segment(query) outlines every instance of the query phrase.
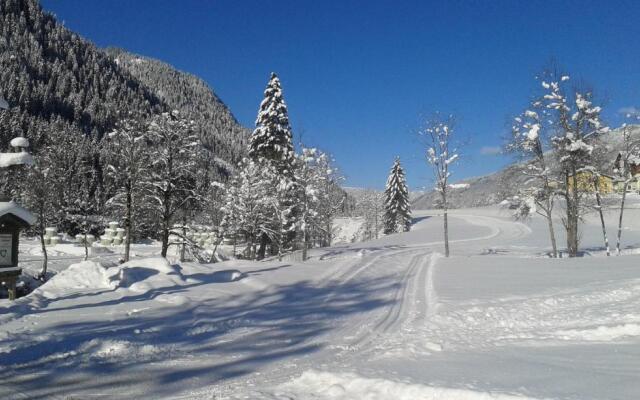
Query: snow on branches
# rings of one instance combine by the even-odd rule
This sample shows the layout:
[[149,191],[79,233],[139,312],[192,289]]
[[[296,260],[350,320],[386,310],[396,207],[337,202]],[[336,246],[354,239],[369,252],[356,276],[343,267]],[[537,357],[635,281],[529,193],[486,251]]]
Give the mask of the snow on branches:
[[449,185],[448,181],[451,175],[450,168],[454,164],[459,160],[459,156],[455,150],[450,148],[454,129],[455,121],[453,116],[443,117],[438,113],[432,119],[427,122],[425,128],[418,133],[423,139],[427,147],[426,155],[426,159],[432,168],[435,184],[434,190],[441,195],[441,207],[443,208],[444,228],[445,256],[449,257],[448,226],[448,192],[454,188]]

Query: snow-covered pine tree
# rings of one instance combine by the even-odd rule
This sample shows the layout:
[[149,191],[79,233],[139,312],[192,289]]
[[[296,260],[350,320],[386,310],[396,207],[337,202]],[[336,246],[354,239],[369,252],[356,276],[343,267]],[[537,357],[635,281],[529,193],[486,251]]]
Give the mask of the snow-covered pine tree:
[[276,74],[272,73],[264,93],[264,98],[261,103],[256,122],[256,127],[250,138],[249,149],[249,157],[254,160],[262,158],[273,162],[280,174],[289,175],[293,174],[294,152],[291,129],[286,104],[284,100],[280,81]]
[[411,223],[411,215],[408,191],[406,184],[404,172],[400,163],[399,157],[397,157],[392,167],[387,181],[385,190],[384,213],[384,233],[387,234],[403,231],[409,231]]
[[[287,108],[283,95],[279,79],[276,74],[272,73],[264,94],[256,121],[256,128],[250,138],[249,149],[249,157],[255,162],[261,163],[266,162],[273,166],[276,172],[277,185],[286,189],[286,193],[276,192],[276,185],[272,186],[274,190],[273,197],[279,197],[278,209],[288,211],[283,214],[285,220],[278,221],[284,231],[293,232],[282,242],[288,245],[296,235],[294,231],[298,214],[294,209],[298,195],[294,179],[295,155]],[[267,244],[271,241],[266,233],[261,236],[258,258],[264,258]],[[270,228],[274,230],[281,229],[274,226]],[[276,247],[272,241],[272,251]]]

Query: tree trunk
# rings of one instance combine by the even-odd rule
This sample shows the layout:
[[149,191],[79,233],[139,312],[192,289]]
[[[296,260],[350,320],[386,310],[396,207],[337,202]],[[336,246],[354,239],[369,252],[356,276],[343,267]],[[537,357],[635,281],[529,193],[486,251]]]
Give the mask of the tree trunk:
[[256,258],[256,259],[261,260],[265,258],[266,248],[266,247],[268,243],[268,238],[267,234],[263,232],[260,237],[260,246],[257,253]]
[[41,247],[43,255],[43,258],[41,271],[38,277],[40,281],[45,281],[46,279],[47,268],[48,260],[48,255],[47,250],[45,245],[44,234],[44,223],[41,222],[40,225],[40,232],[39,232]]
[[552,217],[552,213],[550,210],[547,215],[548,228],[549,230],[550,237],[552,248],[552,254],[553,258],[557,258],[558,256],[557,245],[556,241],[555,234]]
[[307,233],[306,224],[305,227],[303,229],[302,248],[302,261],[306,261],[307,259],[307,239],[308,241]]
[[124,224],[125,226],[125,240],[124,257],[124,261],[128,262],[130,258],[131,229],[132,202],[132,196],[130,191],[128,191],[126,201],[126,212]]
[[[576,169],[574,166],[572,170],[565,173],[566,195],[565,194],[566,208],[566,225],[567,247],[568,255],[575,258],[578,254],[578,222],[579,218],[578,211],[579,202],[578,198],[577,179]],[[573,179],[573,189],[570,185],[571,179]]]
[[233,235],[233,257],[236,258],[237,246],[237,232],[234,232]]
[[187,212],[183,213],[182,226],[182,243],[180,251],[180,262],[184,262],[185,261],[186,243],[186,213]]
[[87,234],[87,230],[85,226],[84,235],[84,244],[85,254],[84,261],[87,261],[88,259],[88,247]]
[[445,257],[449,257],[450,252],[449,249],[448,228],[448,213],[446,209],[445,208],[444,215],[444,239],[445,253]]
[[169,228],[167,220],[163,223],[162,234],[161,240],[162,238],[161,256],[166,258],[168,250],[169,244]]
[[617,234],[616,249],[616,254],[619,255],[621,254],[621,238],[622,230],[623,216],[625,204],[626,194],[628,187],[628,179],[624,185],[620,208]]
[[601,223],[604,242],[605,247],[607,256],[610,256],[610,250],[608,238],[606,230],[605,222],[603,214],[602,205],[599,187],[597,178],[594,182],[594,186],[596,198],[597,206]]

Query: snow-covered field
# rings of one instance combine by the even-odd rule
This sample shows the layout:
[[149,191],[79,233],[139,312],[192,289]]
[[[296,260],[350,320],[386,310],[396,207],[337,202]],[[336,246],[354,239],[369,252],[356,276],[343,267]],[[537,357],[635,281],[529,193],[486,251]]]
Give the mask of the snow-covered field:
[[[640,393],[640,256],[633,254],[640,245],[640,210],[629,209],[623,240],[629,247],[621,257],[604,257],[596,219],[587,219],[582,240],[588,256],[577,259],[550,259],[543,256],[548,248],[545,223],[537,218],[526,224],[512,221],[505,211],[495,208],[454,210],[450,221],[452,258],[441,257],[441,218],[438,212],[418,212],[412,231],[364,243],[342,244],[312,251],[312,259],[306,263],[229,261],[210,265],[191,263],[174,265],[159,258],[139,258],[125,265],[116,265],[117,253],[96,255],[92,261],[66,267],[61,253],[55,269],[62,272],[29,296],[0,306],[0,399],[91,399],[95,398],[184,399],[450,399],[462,400],[553,399],[636,399]],[[615,214],[611,214],[610,236],[613,232]],[[139,254],[151,254],[151,245]],[[354,225],[345,221],[345,232]]]

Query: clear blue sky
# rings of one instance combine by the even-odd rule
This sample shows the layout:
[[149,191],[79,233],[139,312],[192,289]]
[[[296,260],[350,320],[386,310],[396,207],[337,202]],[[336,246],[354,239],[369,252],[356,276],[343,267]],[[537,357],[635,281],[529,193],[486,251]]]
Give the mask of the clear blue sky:
[[458,132],[470,142],[462,151],[463,163],[454,171],[453,180],[494,172],[509,161],[502,156],[490,155],[492,147],[499,146],[508,116],[521,111],[535,87],[534,75],[553,57],[575,78],[585,79],[605,101],[605,117],[612,126],[622,122],[618,112],[622,107],[640,106],[640,1],[442,1],[385,1],[155,0],[42,0],[45,9],[52,12],[71,29],[102,47],[113,45],[162,60],[205,79],[244,125],[252,127],[270,71],[279,73],[296,136],[302,134],[305,143],[333,152],[350,186],[383,187],[388,170],[397,154],[403,159],[411,188],[432,185],[421,147],[415,137],[422,116],[439,110],[459,116]]

